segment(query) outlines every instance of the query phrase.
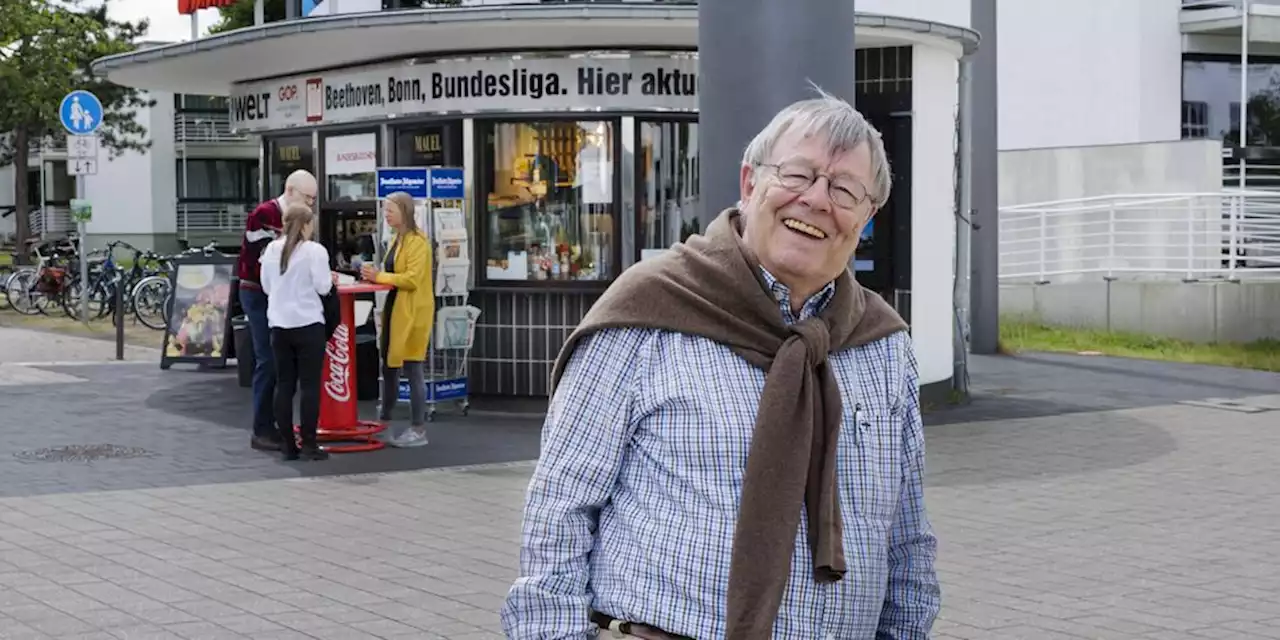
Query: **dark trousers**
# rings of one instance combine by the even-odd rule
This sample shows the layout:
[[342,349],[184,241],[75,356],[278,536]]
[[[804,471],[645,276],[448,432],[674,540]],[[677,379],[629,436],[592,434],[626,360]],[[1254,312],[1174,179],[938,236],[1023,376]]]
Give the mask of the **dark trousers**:
[[255,361],[252,383],[253,411],[253,432],[254,436],[271,437],[276,431],[272,429],[273,407],[273,398],[276,386],[271,333],[267,318],[267,297],[261,289],[242,284],[238,293],[243,310],[249,325]]
[[287,449],[292,450],[296,445],[293,430],[293,408],[295,389],[300,389],[299,409],[300,413],[299,435],[303,447],[314,447],[317,443],[316,439],[320,407],[320,389],[324,354],[326,344],[324,323],[289,329],[273,328],[271,341],[275,359],[276,379],[274,406],[275,422]]

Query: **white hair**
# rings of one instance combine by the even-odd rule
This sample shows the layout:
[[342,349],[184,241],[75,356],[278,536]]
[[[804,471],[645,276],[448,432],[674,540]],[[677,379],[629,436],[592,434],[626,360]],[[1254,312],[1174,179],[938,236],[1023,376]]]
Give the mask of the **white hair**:
[[318,186],[316,179],[309,171],[301,169],[294,171],[286,178],[285,185],[286,190],[291,187],[295,189],[311,186]]
[[817,134],[824,138],[832,155],[849,151],[864,143],[868,145],[871,157],[872,184],[867,186],[870,198],[876,209],[882,208],[888,198],[892,185],[891,173],[881,134],[853,106],[813,85],[819,97],[795,102],[781,110],[749,143],[743,153],[742,164],[755,168],[769,161],[776,145],[787,134],[796,132],[805,138]]

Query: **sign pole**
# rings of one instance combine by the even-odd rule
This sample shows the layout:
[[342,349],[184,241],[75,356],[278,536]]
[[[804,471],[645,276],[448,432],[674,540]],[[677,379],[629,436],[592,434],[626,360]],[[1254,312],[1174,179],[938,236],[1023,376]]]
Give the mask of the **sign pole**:
[[[77,215],[78,249],[80,264],[80,274],[81,290],[80,309],[82,321],[87,327],[89,323],[88,305],[89,297],[89,286],[88,251],[86,239],[87,231],[87,221]],[[85,197],[85,177],[79,174],[76,178],[76,187],[77,199],[83,201]]]
[[97,174],[98,154],[98,137],[96,133],[104,120],[104,110],[101,102],[93,93],[83,90],[75,90],[66,95],[60,104],[59,113],[60,121],[67,133],[68,173],[76,177],[76,198],[71,204],[71,214],[77,224],[81,295],[80,306],[81,318],[85,325],[89,325],[88,303],[90,292],[87,246],[87,223],[91,221],[92,208],[86,197],[85,176]]

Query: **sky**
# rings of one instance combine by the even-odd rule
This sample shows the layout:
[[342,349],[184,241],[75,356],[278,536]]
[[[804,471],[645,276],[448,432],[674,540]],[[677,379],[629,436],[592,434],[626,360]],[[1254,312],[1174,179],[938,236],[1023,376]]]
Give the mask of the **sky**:
[[[135,21],[147,17],[150,21],[150,29],[147,39],[153,41],[161,41],[176,42],[190,39],[191,24],[190,17],[178,14],[178,0],[108,0],[108,12],[113,19]],[[205,9],[197,13],[202,34],[218,19],[217,9]]]

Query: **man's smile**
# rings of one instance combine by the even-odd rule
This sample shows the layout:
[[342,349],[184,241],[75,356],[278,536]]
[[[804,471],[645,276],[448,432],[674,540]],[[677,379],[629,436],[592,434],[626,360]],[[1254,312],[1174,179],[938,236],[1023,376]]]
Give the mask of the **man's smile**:
[[827,238],[827,234],[819,228],[804,222],[791,218],[784,218],[782,222],[787,228],[798,233],[812,238],[821,240]]

